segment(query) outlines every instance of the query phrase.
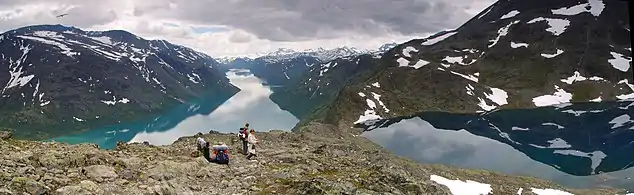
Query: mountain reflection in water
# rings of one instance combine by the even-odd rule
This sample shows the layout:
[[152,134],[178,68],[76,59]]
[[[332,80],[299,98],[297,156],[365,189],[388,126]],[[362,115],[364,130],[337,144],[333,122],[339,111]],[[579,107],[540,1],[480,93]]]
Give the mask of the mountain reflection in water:
[[254,76],[247,70],[236,69],[226,73],[232,84],[242,90],[231,97],[229,95],[215,94],[214,96],[191,101],[170,110],[155,118],[132,123],[122,124],[95,129],[81,134],[64,136],[52,140],[74,144],[88,142],[97,144],[103,148],[114,148],[117,142],[140,142],[147,141],[154,145],[161,145],[170,144],[180,137],[193,135],[199,132],[207,132],[214,130],[221,132],[236,132],[245,122],[249,122],[256,131],[267,131],[272,129],[289,130],[299,121],[293,115],[283,110],[268,98],[272,91],[267,87],[263,85],[261,80]]
[[367,129],[364,136],[396,153],[413,159],[419,162],[447,164],[468,168],[486,169],[510,174],[527,175],[552,180],[570,187],[582,188],[608,186],[634,190],[634,168],[629,168],[634,166],[634,117],[634,100],[615,102],[565,104],[556,106],[517,110],[501,110],[488,113],[474,114],[455,114],[435,112],[426,112],[407,117],[402,117],[369,122],[362,126]]

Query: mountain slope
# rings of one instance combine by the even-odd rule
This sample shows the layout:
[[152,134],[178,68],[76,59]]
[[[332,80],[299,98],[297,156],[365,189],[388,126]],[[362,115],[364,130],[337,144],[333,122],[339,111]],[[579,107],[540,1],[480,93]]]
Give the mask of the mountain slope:
[[634,98],[634,82],[631,64],[631,48],[627,2],[615,0],[593,1],[586,3],[571,1],[498,1],[456,30],[441,32],[427,39],[413,40],[396,47],[384,55],[380,62],[380,67],[366,80],[344,88],[334,102],[313,118],[346,127],[354,123],[371,122],[376,119],[407,115],[422,111],[437,111],[461,113],[470,113],[490,111],[499,108],[531,108],[569,102],[601,101]]
[[331,61],[338,59],[344,59],[366,54],[379,55],[395,46],[396,43],[382,45],[378,50],[360,50],[355,48],[345,47],[346,46],[327,50],[322,48],[315,49],[311,49],[304,51],[298,51],[282,48],[263,56],[252,59],[248,58],[222,58],[218,60],[226,64],[222,67],[226,70],[233,68],[240,68],[249,69],[253,74],[261,79],[265,80],[267,84],[275,86],[285,86],[283,87],[293,86],[306,80],[306,74],[311,68],[317,64],[329,63]]
[[16,136],[27,138],[48,138],[70,133],[75,130],[139,119],[193,98],[200,98],[206,96],[223,97],[227,99],[239,90],[230,84],[218,67],[218,63],[210,57],[199,52],[161,40],[146,40],[124,31],[88,32],[75,28],[58,25],[40,25],[11,30],[0,35],[0,84],[1,88],[0,105],[0,126],[15,131]]
[[339,58],[325,63],[321,63],[311,66],[308,71],[301,76],[301,79],[288,85],[283,86],[278,89],[274,93],[270,95],[270,99],[280,106],[281,109],[288,111],[299,119],[303,119],[311,114],[317,108],[332,101],[339,91],[350,82],[357,78],[361,75],[370,72],[378,66],[375,56],[367,54],[351,57],[344,58]]

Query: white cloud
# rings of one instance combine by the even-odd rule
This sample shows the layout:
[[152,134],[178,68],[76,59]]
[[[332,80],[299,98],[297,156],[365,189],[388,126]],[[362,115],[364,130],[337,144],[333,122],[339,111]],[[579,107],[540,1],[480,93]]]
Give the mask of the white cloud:
[[[163,39],[199,50],[215,57],[256,54],[270,52],[282,48],[301,50],[318,47],[329,48],[348,46],[364,49],[375,49],[386,43],[407,41],[414,38],[419,38],[446,28],[456,27],[490,4],[492,0],[460,0],[449,3],[437,0],[420,1],[416,0],[408,0],[409,4],[392,4],[377,2],[355,2],[331,0],[318,2],[301,0],[293,1],[272,1],[268,3],[247,1],[159,0],[113,0],[109,1],[87,0],[34,0],[30,1],[4,0],[0,2],[0,30],[4,31],[29,25],[42,24],[60,24],[74,26],[87,30],[125,30],[148,39]],[[450,9],[464,10],[450,13],[442,13],[438,11]],[[61,19],[54,16],[64,13],[69,14]],[[193,28],[214,29],[202,32]],[[317,6],[323,9],[314,9],[310,6]],[[405,9],[401,11],[394,11],[390,9]]]

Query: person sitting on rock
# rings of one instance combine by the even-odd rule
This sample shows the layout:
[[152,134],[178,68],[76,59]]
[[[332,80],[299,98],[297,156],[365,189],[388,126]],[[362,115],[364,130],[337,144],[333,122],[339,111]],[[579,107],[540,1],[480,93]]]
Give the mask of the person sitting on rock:
[[197,137],[197,149],[198,151],[202,151],[202,150],[205,146],[207,142],[201,137]]
[[247,135],[248,147],[248,154],[246,158],[249,160],[251,160],[251,156],[252,157],[258,156],[256,154],[255,145],[259,142],[257,138],[256,138],[254,134],[255,134],[255,130],[253,129],[251,129],[248,136]]
[[226,145],[222,142],[218,142],[217,145],[213,145],[212,147],[213,151],[213,156],[210,156],[210,162],[212,162],[220,164],[228,164],[229,162],[229,154],[228,150],[229,150],[228,146]]

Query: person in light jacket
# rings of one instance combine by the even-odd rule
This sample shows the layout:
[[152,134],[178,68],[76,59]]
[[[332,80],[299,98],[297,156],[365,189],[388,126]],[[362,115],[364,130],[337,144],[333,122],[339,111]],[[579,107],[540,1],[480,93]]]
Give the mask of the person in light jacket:
[[259,141],[258,140],[255,136],[255,131],[256,130],[252,129],[249,131],[249,135],[247,136],[248,146],[248,154],[246,158],[249,160],[253,157],[257,156],[255,146]]

